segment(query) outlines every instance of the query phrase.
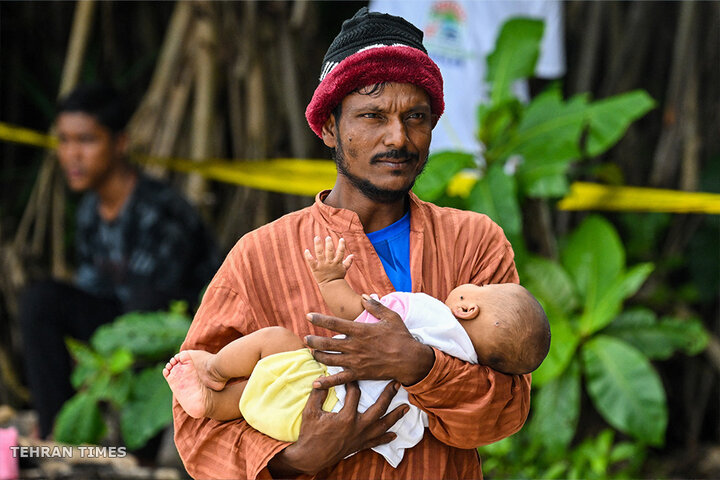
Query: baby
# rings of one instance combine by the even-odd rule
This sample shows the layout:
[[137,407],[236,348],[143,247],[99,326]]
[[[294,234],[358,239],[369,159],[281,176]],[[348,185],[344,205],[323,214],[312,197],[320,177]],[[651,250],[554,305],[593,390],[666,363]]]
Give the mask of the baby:
[[[281,441],[296,441],[299,433],[302,412],[316,378],[341,371],[341,367],[328,367],[315,361],[310,351],[295,333],[282,327],[267,327],[232,341],[215,354],[197,350],[182,351],[170,360],[163,372],[177,400],[189,415],[196,418],[207,417],[220,421],[242,417],[257,430]],[[464,361],[483,364],[506,374],[526,374],[536,369],[547,355],[550,342],[549,324],[542,308],[531,294],[518,284],[494,284],[483,286],[464,284],[452,290],[444,303],[423,293],[393,292],[379,300],[400,315],[409,331],[418,340]],[[352,263],[352,254],[345,258],[345,240],[340,238],[336,252],[332,238],[314,238],[315,257],[306,249],[305,257],[325,301],[335,316],[360,322],[373,323],[379,321],[362,308],[361,295],[353,290],[344,278]],[[427,414],[408,402],[408,393],[401,387],[387,411],[406,403],[411,408],[390,430],[398,435],[392,442],[374,448],[395,468],[402,459],[405,450],[421,441],[427,422]],[[389,381],[383,380],[364,380],[359,382],[361,394],[358,410],[363,412],[374,403]],[[344,403],[345,388],[341,385],[329,390],[323,409],[327,411],[339,411]],[[235,388],[224,388],[229,379],[250,377]]]

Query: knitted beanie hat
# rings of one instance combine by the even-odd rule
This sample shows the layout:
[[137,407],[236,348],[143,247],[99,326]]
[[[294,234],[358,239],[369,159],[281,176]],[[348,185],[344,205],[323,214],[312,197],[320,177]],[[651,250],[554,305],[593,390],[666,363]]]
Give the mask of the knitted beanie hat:
[[367,7],[362,7],[354,16],[343,23],[341,30],[330,46],[323,60],[319,84],[306,110],[306,118],[312,130],[322,139],[322,128],[333,110],[349,93],[358,88],[383,82],[411,83],[425,90],[430,97],[432,113],[440,116],[444,109],[442,76],[438,67],[429,57],[422,43],[423,32],[401,17],[368,11]]

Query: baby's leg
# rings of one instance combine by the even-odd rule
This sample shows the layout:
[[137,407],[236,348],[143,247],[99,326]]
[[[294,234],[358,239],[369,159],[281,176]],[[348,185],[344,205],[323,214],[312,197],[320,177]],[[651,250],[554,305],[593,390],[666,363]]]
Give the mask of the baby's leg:
[[[291,331],[281,327],[268,327],[242,337],[225,346],[216,354],[198,350],[190,350],[182,351],[176,355],[166,364],[163,374],[180,404],[189,415],[196,418],[209,417],[217,420],[235,418],[239,417],[238,402],[243,389],[237,389],[234,384],[231,392],[226,392],[224,388],[227,381],[232,378],[249,377],[257,362],[262,358],[280,352],[296,350],[304,347],[302,340]],[[229,411],[235,411],[236,415],[226,418]]]
[[301,338],[292,331],[282,327],[276,326],[263,328],[232,342],[219,351],[212,362],[212,367],[216,375],[225,378],[249,377],[252,371],[259,360],[273,354],[301,349],[305,347]]
[[202,384],[188,351],[182,351],[170,360],[164,369],[163,373],[175,397],[189,416],[196,418],[211,418],[219,421],[232,420],[240,417],[239,401],[247,381],[243,381],[228,385],[220,391],[215,391]]
[[[215,403],[213,396],[218,393],[207,386],[201,379],[190,351],[182,351],[168,361],[163,371],[163,375],[168,383],[175,397],[186,412],[194,418],[208,417],[212,415]],[[213,355],[207,352],[191,351],[195,353],[200,352],[207,355]]]

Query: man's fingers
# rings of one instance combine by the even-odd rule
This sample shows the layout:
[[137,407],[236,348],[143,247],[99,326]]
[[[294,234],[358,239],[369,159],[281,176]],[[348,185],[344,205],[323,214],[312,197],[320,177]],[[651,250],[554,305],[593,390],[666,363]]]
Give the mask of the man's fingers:
[[352,363],[347,360],[346,356],[341,354],[324,352],[315,350],[313,353],[314,358],[319,362],[329,366],[333,366],[342,367],[346,370],[351,370]]
[[354,254],[350,254],[342,263],[345,269],[345,270],[349,269],[351,265],[354,258]]
[[378,301],[366,294],[362,294],[362,305],[367,311],[380,320],[393,321],[398,321],[402,323],[402,319],[397,313],[383,305]]
[[313,325],[331,330],[338,333],[341,333],[352,336],[360,328],[368,325],[364,324],[357,324],[351,320],[347,320],[318,313],[310,313],[306,316]]
[[356,381],[352,381],[346,384],[346,394],[343,408],[341,410],[353,415],[357,414],[356,413],[359,402],[360,396],[360,390],[358,385]]
[[366,410],[365,414],[369,415],[374,418],[379,418],[383,416],[399,388],[399,383],[395,381],[390,381],[379,396],[376,402]]
[[326,390],[332,387],[340,385],[347,384],[356,380],[356,375],[349,370],[345,370],[336,374],[318,378],[318,379],[313,382],[313,388],[322,389]]
[[344,352],[344,345],[345,340],[341,338],[335,338],[311,335],[307,335],[304,339],[306,345],[314,350],[325,352]]
[[374,438],[367,441],[360,450],[370,449],[375,447],[381,445],[388,443],[395,439],[397,435],[392,432],[386,432],[379,436]]
[[321,411],[324,402],[327,396],[327,390],[317,389],[312,389],[305,407],[303,411],[314,412]]

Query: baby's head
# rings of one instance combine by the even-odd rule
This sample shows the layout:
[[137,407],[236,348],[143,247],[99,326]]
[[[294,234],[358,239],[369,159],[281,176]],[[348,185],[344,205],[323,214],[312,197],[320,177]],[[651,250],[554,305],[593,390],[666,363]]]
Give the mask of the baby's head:
[[506,283],[481,286],[470,284],[462,285],[451,291],[445,302],[468,334],[478,355],[479,363],[508,374],[519,374],[530,373],[540,365],[548,353],[550,342],[550,328],[546,315],[537,300],[523,287],[517,284]]

